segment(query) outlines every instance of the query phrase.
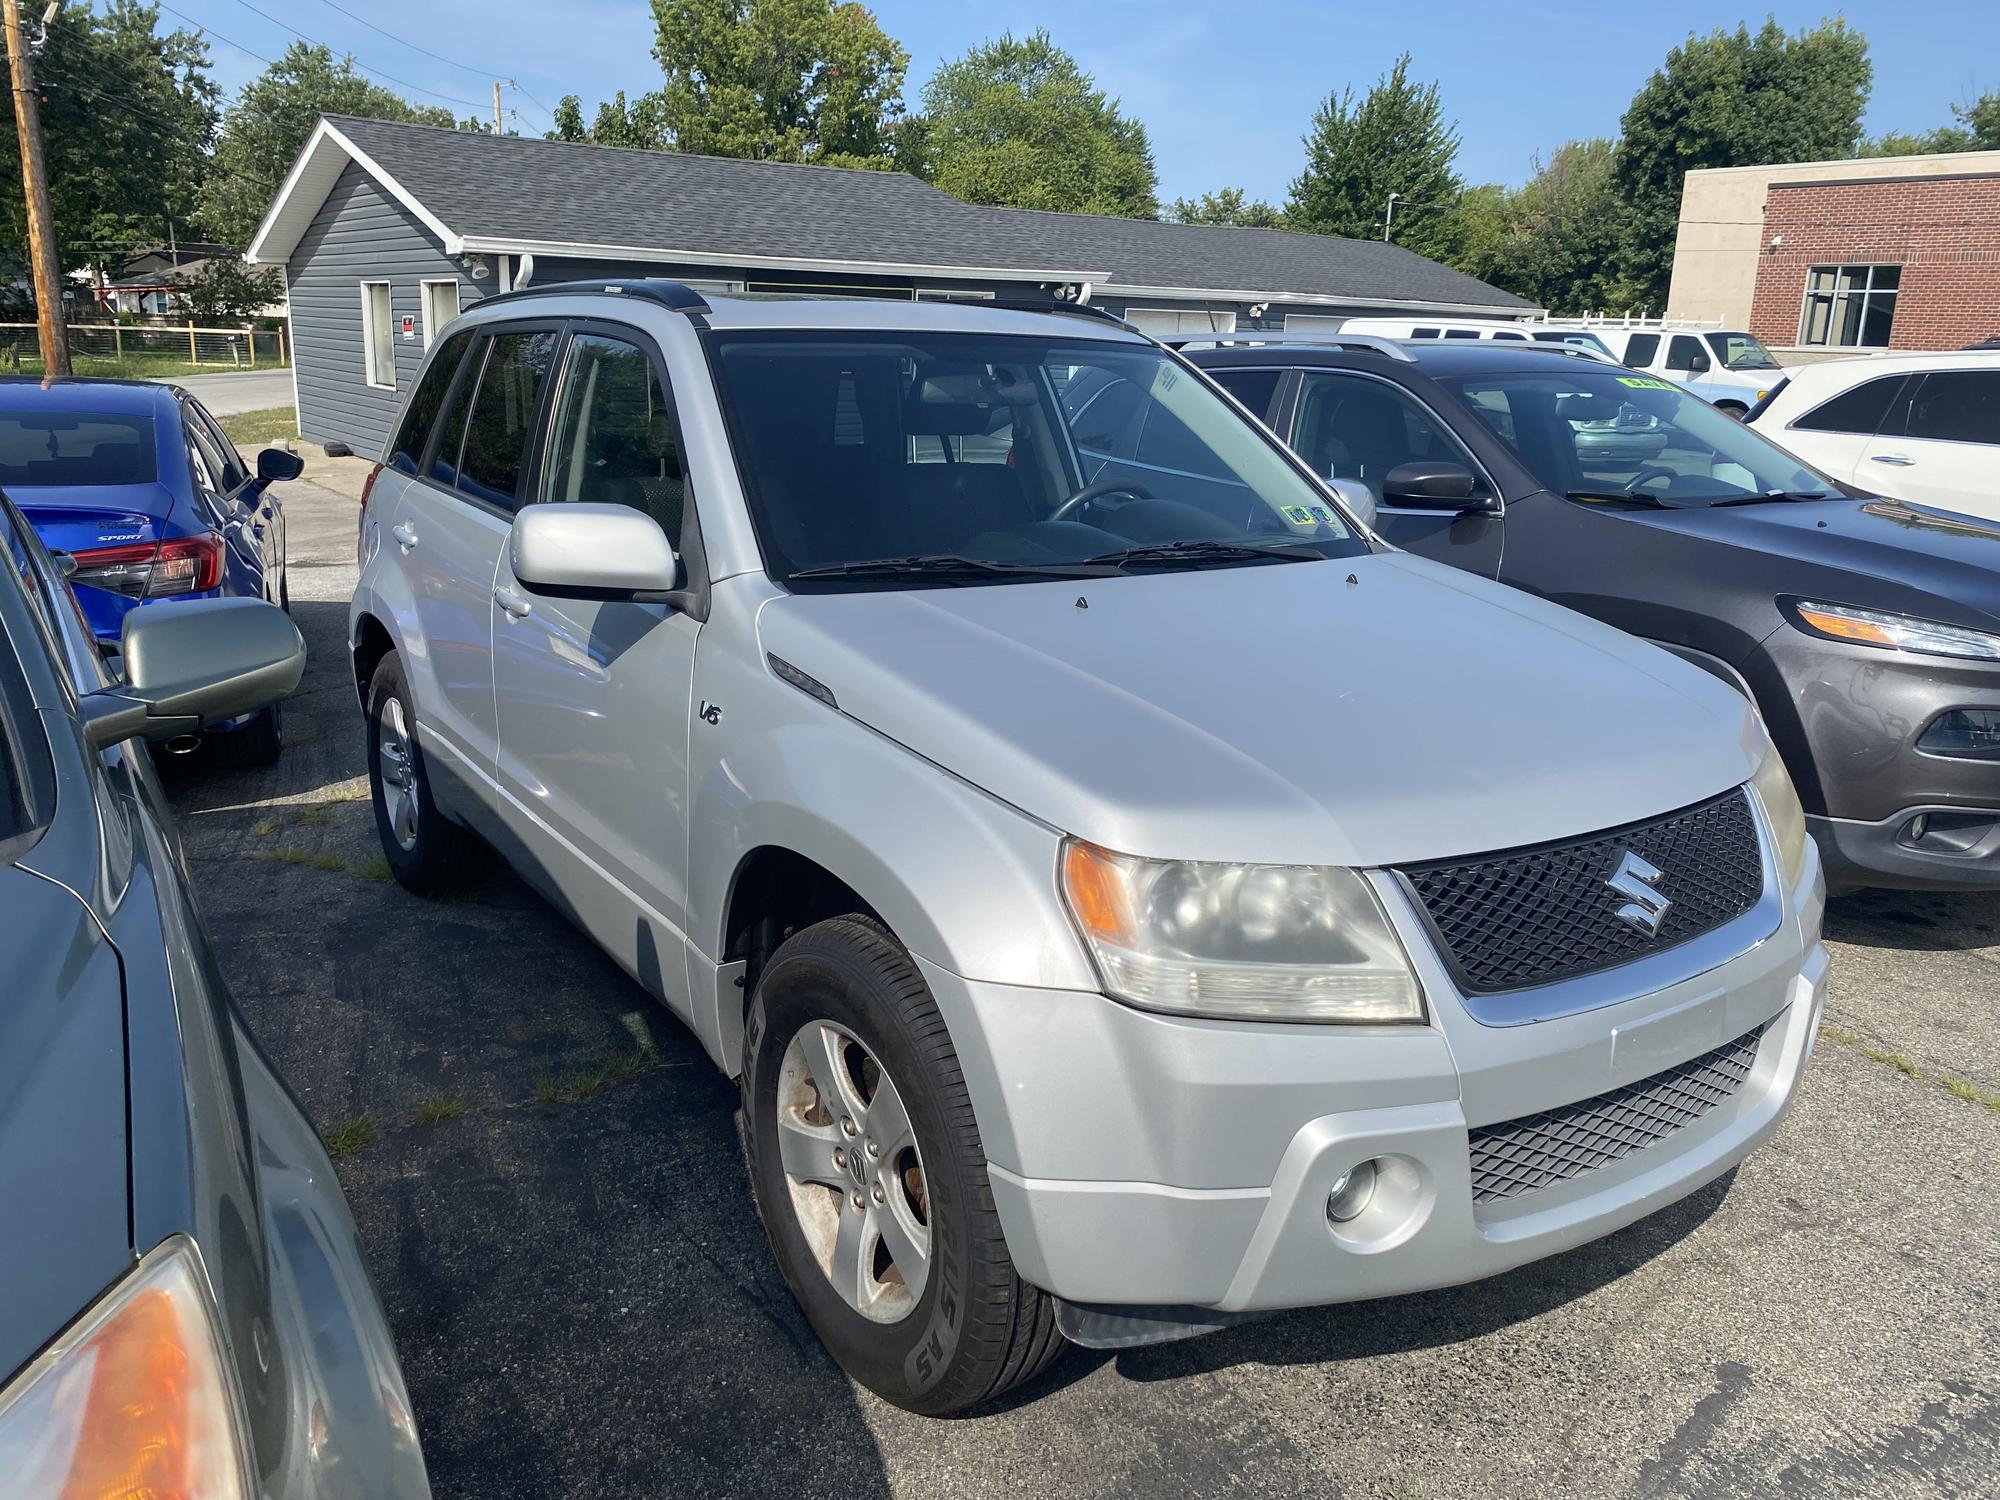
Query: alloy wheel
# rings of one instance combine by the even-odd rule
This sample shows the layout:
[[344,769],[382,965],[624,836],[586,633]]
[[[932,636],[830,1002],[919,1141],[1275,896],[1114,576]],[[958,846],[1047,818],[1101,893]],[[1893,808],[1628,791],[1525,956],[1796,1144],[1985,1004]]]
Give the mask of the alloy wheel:
[[389,827],[400,848],[407,852],[414,850],[418,836],[419,794],[414,771],[413,746],[401,699],[391,695],[384,701],[379,721],[377,750],[380,790]]

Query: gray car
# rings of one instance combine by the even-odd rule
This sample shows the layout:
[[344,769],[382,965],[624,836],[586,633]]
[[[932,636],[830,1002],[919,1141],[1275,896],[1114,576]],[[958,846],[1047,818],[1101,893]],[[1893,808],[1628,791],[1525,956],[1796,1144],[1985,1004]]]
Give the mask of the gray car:
[[282,610],[257,600],[166,602],[125,616],[121,673],[109,673],[60,570],[11,503],[0,498],[0,977],[0,1477],[8,1500],[85,1496],[200,1496],[208,1500],[421,1500],[430,1490],[395,1353],[333,1170],[312,1128],[247,1031],[221,980],[190,895],[187,869],[142,740],[184,735],[266,706],[298,684],[305,646]]
[[[1745,699],[1698,668],[1569,611],[1390,548],[1202,372],[1107,319],[941,304],[704,298],[666,281],[561,286],[486,299],[438,339],[367,494],[349,631],[384,855],[406,887],[434,893],[467,873],[489,843],[689,1025],[742,1092],[750,1180],[780,1272],[824,1343],[860,1382],[918,1412],[970,1408],[1038,1373],[1067,1338],[1106,1347],[1187,1335],[1270,1310],[1394,1294],[1491,1275],[1617,1229],[1724,1173],[1774,1130],[1810,1050],[1824,993],[1820,868],[1785,771]],[[1143,452],[1111,472],[1101,446],[1130,426]]]

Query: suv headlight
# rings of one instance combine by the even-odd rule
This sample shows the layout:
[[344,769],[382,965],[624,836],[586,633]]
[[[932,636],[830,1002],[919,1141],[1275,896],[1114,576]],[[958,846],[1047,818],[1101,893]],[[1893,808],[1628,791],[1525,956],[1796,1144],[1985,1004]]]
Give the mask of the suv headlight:
[[205,1281],[191,1242],[177,1236],[154,1250],[0,1394],[0,1471],[10,1500],[109,1500],[142,1495],[167,1500],[245,1500],[249,1493],[237,1400],[213,1322]]
[[1810,633],[1844,641],[1915,653],[2000,662],[2000,635],[1904,615],[1800,599],[1786,601],[1797,618]]
[[1109,993],[1145,1008],[1228,1019],[1356,1023],[1421,1022],[1424,1017],[1421,989],[1405,953],[1371,888],[1357,872],[1343,868],[1149,860],[1115,853],[1073,838],[1063,846],[1062,891]]
[[1778,751],[1767,744],[1766,754],[1753,779],[1752,785],[1767,820],[1787,889],[1797,884],[1804,867],[1808,835],[1802,805]]

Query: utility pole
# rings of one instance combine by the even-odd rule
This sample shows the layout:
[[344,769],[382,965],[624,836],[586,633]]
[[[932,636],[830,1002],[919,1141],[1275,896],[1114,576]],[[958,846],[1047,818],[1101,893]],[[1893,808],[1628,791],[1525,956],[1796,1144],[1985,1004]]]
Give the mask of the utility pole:
[[4,5],[4,27],[22,163],[30,251],[37,308],[39,339],[46,378],[71,374],[68,350],[62,327],[61,281],[55,250],[54,229],[45,173],[41,134],[30,56],[24,39],[17,0],[0,0]]
[[1390,241],[1394,214],[1396,205],[1402,195],[1398,192],[1392,191],[1388,196],[1385,212],[1382,237],[1385,242]]
[[[502,81],[494,80],[492,87],[493,115],[493,128],[496,136],[503,134],[502,115]],[[11,6],[13,0],[7,0]]]

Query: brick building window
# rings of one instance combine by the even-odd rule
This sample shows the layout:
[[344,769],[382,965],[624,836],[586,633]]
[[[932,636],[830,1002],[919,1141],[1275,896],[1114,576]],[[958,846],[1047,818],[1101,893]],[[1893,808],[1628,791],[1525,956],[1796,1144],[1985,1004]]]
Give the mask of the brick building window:
[[1827,265],[1808,269],[1800,322],[1799,341],[1800,346],[1888,347],[1900,281],[1900,265]]

